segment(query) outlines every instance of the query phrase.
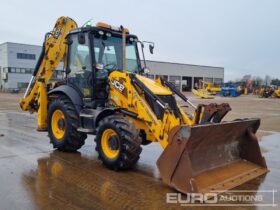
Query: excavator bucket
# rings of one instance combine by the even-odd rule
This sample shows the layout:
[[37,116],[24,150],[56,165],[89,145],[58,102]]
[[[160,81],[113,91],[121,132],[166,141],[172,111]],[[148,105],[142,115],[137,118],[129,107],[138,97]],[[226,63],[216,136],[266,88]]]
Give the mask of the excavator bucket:
[[255,134],[260,124],[260,119],[245,119],[228,122],[198,125],[192,127],[186,126],[178,126],[172,129],[169,134],[168,145],[158,159],[157,164],[159,170],[163,181],[170,186],[183,193],[204,193],[216,191],[222,192],[235,187],[255,178],[268,172],[267,166],[264,158],[262,157],[258,141]]

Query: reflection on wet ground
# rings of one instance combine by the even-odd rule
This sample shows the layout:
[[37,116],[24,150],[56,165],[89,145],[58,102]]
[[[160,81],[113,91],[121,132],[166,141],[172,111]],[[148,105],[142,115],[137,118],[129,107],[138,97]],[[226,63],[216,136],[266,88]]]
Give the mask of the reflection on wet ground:
[[[176,192],[162,183],[155,165],[157,159],[162,151],[161,147],[157,144],[152,144],[144,147],[140,160],[137,164],[134,169],[124,172],[117,172],[106,169],[98,160],[94,148],[93,137],[91,136],[87,139],[86,144],[78,153],[63,153],[52,149],[46,133],[40,133],[35,130],[34,116],[28,114],[16,113],[0,113],[0,135],[0,155],[0,209],[97,209],[181,209],[187,207],[182,207],[178,204],[166,204],[166,193]],[[264,136],[260,144],[270,170],[268,174],[251,181],[234,189],[237,190],[258,190],[257,194],[252,192],[250,194],[263,195],[266,202],[272,202],[271,194],[264,195],[261,191],[274,189],[279,191],[280,188],[279,180],[280,174],[279,154],[280,150],[279,147],[280,133],[273,133],[272,135]],[[240,207],[237,209],[262,209],[265,207]],[[276,197],[275,203],[279,203],[279,192]],[[217,209],[217,207],[206,207],[210,209]],[[219,207],[219,209],[228,209],[228,207]],[[203,207],[192,207],[195,209],[199,209]]]

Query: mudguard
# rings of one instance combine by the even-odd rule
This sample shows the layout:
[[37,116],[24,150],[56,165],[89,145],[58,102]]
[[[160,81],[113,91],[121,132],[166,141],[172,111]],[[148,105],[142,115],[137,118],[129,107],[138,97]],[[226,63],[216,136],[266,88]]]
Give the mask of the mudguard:
[[48,92],[48,96],[54,94],[63,94],[69,97],[69,98],[72,102],[74,105],[76,109],[77,113],[81,113],[80,112],[82,108],[83,104],[82,98],[78,91],[72,87],[67,85],[62,85]]

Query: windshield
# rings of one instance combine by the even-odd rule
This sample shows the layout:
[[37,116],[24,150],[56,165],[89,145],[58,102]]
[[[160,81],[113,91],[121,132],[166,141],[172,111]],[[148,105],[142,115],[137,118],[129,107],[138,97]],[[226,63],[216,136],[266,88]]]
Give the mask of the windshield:
[[[122,68],[122,38],[120,37],[110,37],[100,36],[96,35],[95,37],[94,35],[94,45],[95,57],[96,63],[101,64],[106,68],[107,67],[114,69],[118,69],[121,70]],[[126,46],[126,70],[131,72],[135,72],[135,73],[140,71],[140,65],[137,54],[137,43],[134,41],[127,41]]]

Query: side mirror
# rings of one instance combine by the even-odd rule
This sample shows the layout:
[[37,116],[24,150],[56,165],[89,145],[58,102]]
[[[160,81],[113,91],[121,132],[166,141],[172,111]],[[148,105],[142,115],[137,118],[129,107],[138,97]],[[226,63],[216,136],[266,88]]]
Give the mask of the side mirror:
[[144,67],[143,71],[145,75],[146,74],[149,74],[150,73],[150,69],[148,67]]
[[151,54],[153,54],[154,46],[155,45],[150,44],[149,46],[149,50]]

